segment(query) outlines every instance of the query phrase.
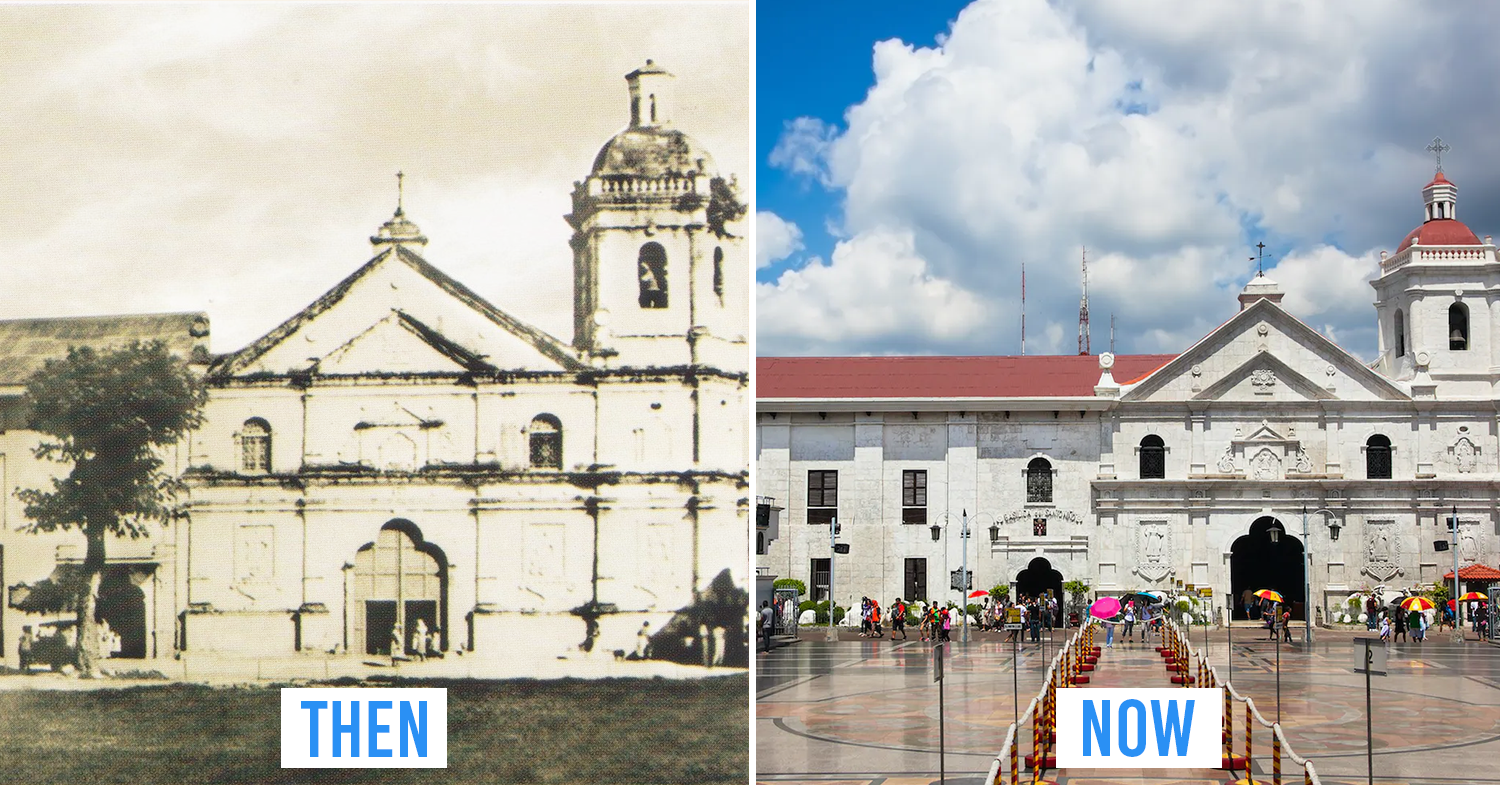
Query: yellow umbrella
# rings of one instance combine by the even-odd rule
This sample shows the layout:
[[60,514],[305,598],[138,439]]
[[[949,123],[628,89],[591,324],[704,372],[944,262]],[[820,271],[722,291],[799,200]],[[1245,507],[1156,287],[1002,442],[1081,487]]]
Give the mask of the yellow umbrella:
[[1468,592],[1458,598],[1458,600],[1463,601],[1488,600],[1488,596],[1480,592]]
[[1412,596],[1402,601],[1400,607],[1405,610],[1412,611],[1410,610],[1424,611],[1433,609],[1435,606],[1430,599],[1420,596]]
[[1254,596],[1277,603],[1285,603],[1282,595],[1275,591],[1267,589],[1262,589],[1254,593]]

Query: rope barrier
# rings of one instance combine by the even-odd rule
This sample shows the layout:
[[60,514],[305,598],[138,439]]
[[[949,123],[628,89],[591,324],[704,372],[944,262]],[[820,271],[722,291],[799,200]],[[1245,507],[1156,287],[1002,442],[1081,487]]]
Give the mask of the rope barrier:
[[[1282,785],[1282,753],[1303,768],[1303,785],[1322,785],[1312,761],[1295,754],[1281,724],[1265,720],[1252,698],[1240,694],[1231,682],[1220,680],[1216,667],[1209,661],[1205,653],[1194,650],[1189,639],[1169,619],[1162,634],[1172,640],[1185,656],[1193,656],[1197,661],[1203,685],[1220,687],[1224,695],[1224,720],[1222,733],[1223,757],[1221,768],[1231,771],[1242,768],[1247,772],[1245,778],[1237,781],[1235,785],[1264,785],[1261,781],[1254,780],[1250,773],[1250,763],[1254,755],[1253,740],[1255,723],[1270,730],[1272,738],[1272,785]],[[1234,701],[1245,705],[1244,732],[1244,755],[1239,759],[1232,754],[1233,738],[1233,714],[1231,710]]]
[[[1092,624],[1087,624],[1066,641],[1053,656],[1043,677],[1041,690],[1030,702],[1017,721],[1009,725],[1004,745],[993,761],[985,780],[985,785],[1003,785],[1007,773],[1010,785],[1020,785],[1020,773],[1025,764],[1033,768],[1032,783],[1044,783],[1043,775],[1055,758],[1046,754],[1055,741],[1056,692],[1059,687],[1073,685],[1078,678],[1088,680],[1077,669],[1086,645],[1092,633]],[[1019,753],[1021,729],[1028,720],[1032,723],[1033,754],[1023,760]]]

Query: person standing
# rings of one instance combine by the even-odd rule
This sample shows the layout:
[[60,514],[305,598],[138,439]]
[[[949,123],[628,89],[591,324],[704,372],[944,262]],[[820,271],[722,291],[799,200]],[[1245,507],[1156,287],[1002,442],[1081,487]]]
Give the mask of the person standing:
[[1133,640],[1133,630],[1136,619],[1133,602],[1128,603],[1124,612],[1124,627],[1122,636],[1123,640]]
[[19,670],[25,675],[31,675],[31,661],[35,640],[31,626],[23,626],[23,632],[18,645]]
[[391,628],[390,641],[390,654],[392,667],[396,667],[403,653],[404,642],[405,638],[403,625],[398,622]]
[[1041,618],[1044,606],[1039,603],[1034,602],[1028,609],[1028,622],[1030,634],[1030,638],[1033,643],[1040,643]]
[[1405,640],[1407,635],[1407,625],[1406,614],[1398,608],[1393,614],[1394,618],[1392,621],[1393,635],[1393,640]]
[[[763,651],[769,652],[773,621],[773,614],[769,601],[763,601],[762,606],[759,612],[763,646]],[[644,627],[643,630],[641,634],[644,634]]]
[[1284,642],[1290,643],[1293,639],[1290,630],[1290,624],[1291,618],[1289,606],[1283,606],[1281,614],[1280,627]]
[[645,621],[637,634],[635,654],[635,659],[640,660],[649,659],[650,644],[649,621]]

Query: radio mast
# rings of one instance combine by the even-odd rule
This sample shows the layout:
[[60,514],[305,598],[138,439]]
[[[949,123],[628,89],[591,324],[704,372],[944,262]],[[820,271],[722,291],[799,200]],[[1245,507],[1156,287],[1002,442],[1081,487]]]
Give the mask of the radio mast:
[[1082,257],[1082,293],[1079,316],[1078,355],[1087,355],[1091,353],[1089,327],[1089,315],[1087,291],[1087,271],[1086,248],[1084,246]]
[[1025,309],[1026,301],[1026,289],[1025,268],[1024,261],[1021,265],[1021,312],[1020,335],[1020,354],[1024,357],[1025,351],[1026,321],[1025,317],[1026,313]]

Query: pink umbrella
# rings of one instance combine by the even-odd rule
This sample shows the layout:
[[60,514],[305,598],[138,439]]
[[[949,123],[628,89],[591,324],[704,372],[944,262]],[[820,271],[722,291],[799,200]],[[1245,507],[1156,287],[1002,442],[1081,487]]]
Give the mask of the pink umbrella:
[[1115,598],[1105,597],[1097,600],[1090,606],[1089,614],[1095,618],[1102,619],[1110,619],[1119,614],[1121,607],[1119,600]]

